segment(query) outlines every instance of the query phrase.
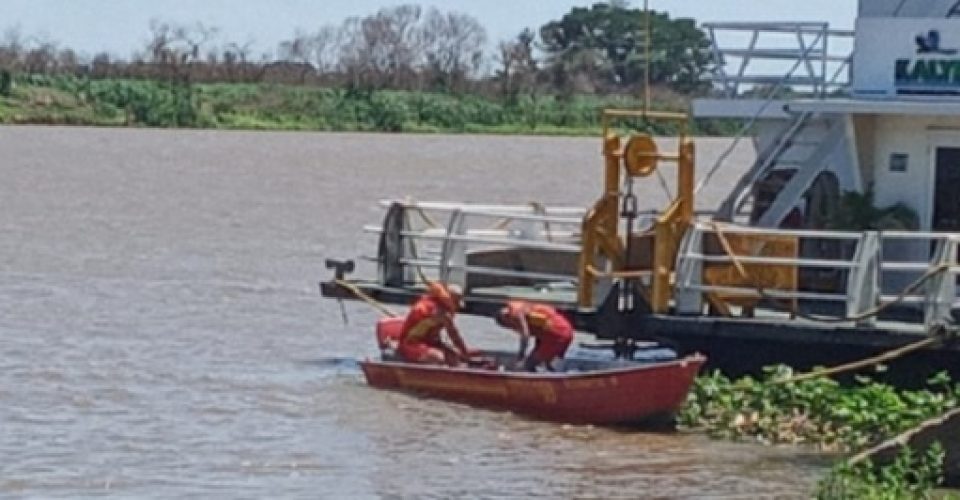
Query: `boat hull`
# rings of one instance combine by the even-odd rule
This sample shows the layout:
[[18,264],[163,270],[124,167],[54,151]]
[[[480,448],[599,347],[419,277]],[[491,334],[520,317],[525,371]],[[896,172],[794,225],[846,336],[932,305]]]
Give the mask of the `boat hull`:
[[361,367],[369,385],[376,388],[397,390],[494,409],[504,409],[539,419],[576,424],[626,425],[657,421],[672,417],[675,411],[682,405],[699,370],[705,361],[704,356],[694,355],[679,360],[579,373],[528,373],[421,365],[388,361],[363,361]]

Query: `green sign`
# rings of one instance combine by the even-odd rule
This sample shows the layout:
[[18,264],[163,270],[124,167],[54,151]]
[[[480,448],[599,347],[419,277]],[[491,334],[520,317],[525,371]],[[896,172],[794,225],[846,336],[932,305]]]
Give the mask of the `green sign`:
[[895,81],[897,86],[942,88],[947,87],[956,87],[960,90],[960,59],[897,59],[895,66]]

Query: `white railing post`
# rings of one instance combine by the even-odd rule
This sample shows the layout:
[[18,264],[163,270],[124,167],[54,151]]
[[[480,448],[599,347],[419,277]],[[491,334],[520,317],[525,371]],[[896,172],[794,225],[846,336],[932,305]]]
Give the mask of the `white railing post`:
[[703,294],[700,290],[702,283],[703,263],[699,255],[703,253],[702,237],[703,233],[699,227],[695,225],[684,234],[679,248],[676,266],[675,287],[675,304],[677,313],[699,315],[703,313]]
[[[865,231],[859,240],[853,259],[856,266],[850,270],[847,285],[846,315],[851,318],[877,306],[879,302],[880,290],[879,272],[880,268],[880,239],[877,231]],[[873,326],[877,320],[874,315],[857,321],[858,326]]]
[[[440,267],[439,273],[441,281],[450,284],[458,284],[463,290],[467,290],[466,253],[467,241],[462,237],[466,235],[465,217],[461,211],[455,209],[450,216],[446,234],[441,246]],[[456,239],[450,236],[459,236]]]
[[924,327],[929,328],[937,324],[946,324],[952,320],[951,310],[956,294],[956,278],[950,267],[957,263],[957,241],[952,238],[945,238],[938,241],[933,258],[930,264],[930,270],[943,265],[947,268],[938,272],[927,281],[924,304]]
[[829,26],[825,23],[822,28],[822,32],[821,39],[822,43],[821,66],[820,70],[821,72],[821,82],[819,92],[819,97],[822,98],[826,96],[827,74],[828,44],[829,36]]

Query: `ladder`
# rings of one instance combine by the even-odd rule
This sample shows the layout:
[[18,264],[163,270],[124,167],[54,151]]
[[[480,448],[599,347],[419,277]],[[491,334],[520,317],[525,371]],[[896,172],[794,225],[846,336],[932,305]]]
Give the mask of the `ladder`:
[[716,217],[720,220],[732,221],[736,215],[740,215],[750,196],[753,191],[753,186],[777,165],[785,153],[795,145],[795,140],[811,119],[813,112],[805,112],[797,115],[794,119],[772,143],[765,151],[758,155],[757,159],[748,171],[740,178],[735,186],[718,208]]
[[826,169],[827,159],[835,150],[838,144],[845,139],[842,130],[836,130],[843,127],[843,120],[831,120],[826,128],[825,134],[818,140],[812,153],[806,158],[792,163],[796,168],[796,172],[777,194],[773,202],[763,213],[757,222],[759,227],[777,227],[799,201],[819,174]]

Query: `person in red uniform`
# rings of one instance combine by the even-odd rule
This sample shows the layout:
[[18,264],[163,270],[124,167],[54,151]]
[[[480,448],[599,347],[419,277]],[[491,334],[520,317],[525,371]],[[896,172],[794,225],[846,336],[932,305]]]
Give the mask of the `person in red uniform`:
[[[569,321],[554,308],[546,304],[511,301],[494,318],[500,326],[513,330],[520,335],[521,340],[517,364],[527,371],[535,371],[540,365],[552,371],[552,362],[564,356],[573,339],[573,329]],[[534,348],[527,356],[526,351],[530,336],[537,340]]]
[[[420,297],[407,315],[401,331],[397,352],[401,358],[409,362],[418,363],[457,366],[468,361],[470,353],[453,321],[460,301],[460,290],[454,285],[446,286],[441,283],[434,282],[429,284],[427,293]],[[445,330],[453,346],[446,344],[440,336]]]

